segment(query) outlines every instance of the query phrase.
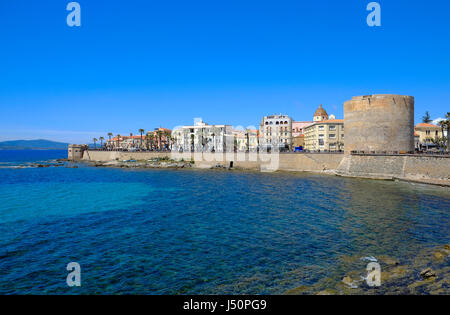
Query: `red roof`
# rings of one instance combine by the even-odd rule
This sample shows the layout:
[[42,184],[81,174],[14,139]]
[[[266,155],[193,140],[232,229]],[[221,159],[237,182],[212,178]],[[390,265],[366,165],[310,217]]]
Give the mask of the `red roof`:
[[433,124],[425,123],[420,123],[416,125],[416,127],[420,127],[435,128],[441,128],[438,126]]
[[314,125],[316,124],[327,123],[344,123],[344,119],[334,119],[330,120],[324,120],[315,122]]

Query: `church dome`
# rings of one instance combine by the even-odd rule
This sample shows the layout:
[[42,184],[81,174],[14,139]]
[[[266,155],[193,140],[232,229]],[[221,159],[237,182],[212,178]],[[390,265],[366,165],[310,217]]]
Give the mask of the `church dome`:
[[324,116],[328,117],[328,115],[325,109],[324,110],[321,103],[319,106],[319,107],[314,114],[314,117],[319,116]]

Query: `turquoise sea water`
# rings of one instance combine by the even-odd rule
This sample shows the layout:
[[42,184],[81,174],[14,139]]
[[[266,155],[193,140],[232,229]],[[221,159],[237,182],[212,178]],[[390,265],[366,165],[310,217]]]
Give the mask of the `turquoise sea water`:
[[[222,293],[277,294],[298,286],[312,284],[325,277],[335,277],[339,257],[344,255],[409,257],[422,248],[449,242],[450,192],[447,188],[406,183],[352,179],[310,174],[180,170],[133,170],[83,167],[75,168],[11,168],[17,165],[32,161],[65,157],[66,151],[0,151],[0,294],[32,293],[39,294],[74,294],[83,293],[128,294],[218,294]],[[72,261],[80,263],[82,271],[82,287],[70,288],[66,285],[66,265]]]

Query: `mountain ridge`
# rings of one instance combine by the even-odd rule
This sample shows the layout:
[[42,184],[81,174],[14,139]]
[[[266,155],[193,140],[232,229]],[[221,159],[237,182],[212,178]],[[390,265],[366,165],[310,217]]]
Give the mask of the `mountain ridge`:
[[59,142],[43,139],[37,139],[33,140],[16,140],[0,141],[0,150],[63,150],[68,148],[68,143]]

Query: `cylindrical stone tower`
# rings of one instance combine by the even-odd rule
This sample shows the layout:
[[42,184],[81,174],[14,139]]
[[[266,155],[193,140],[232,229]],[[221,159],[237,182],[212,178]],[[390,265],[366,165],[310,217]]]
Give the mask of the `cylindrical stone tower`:
[[346,154],[356,151],[363,151],[366,153],[370,153],[374,151],[378,153],[386,151],[387,153],[396,152],[400,153],[414,151],[414,97],[408,96],[385,94],[380,95],[358,96],[344,103],[344,118],[345,136],[344,145]]

